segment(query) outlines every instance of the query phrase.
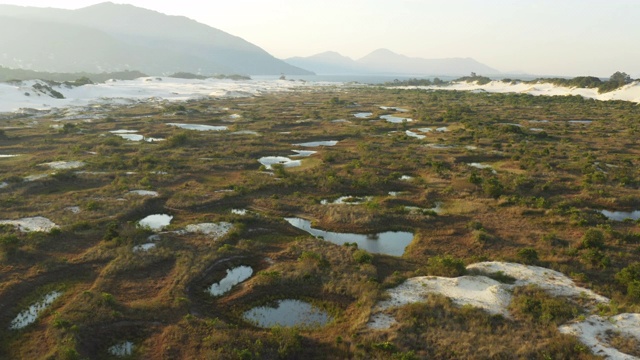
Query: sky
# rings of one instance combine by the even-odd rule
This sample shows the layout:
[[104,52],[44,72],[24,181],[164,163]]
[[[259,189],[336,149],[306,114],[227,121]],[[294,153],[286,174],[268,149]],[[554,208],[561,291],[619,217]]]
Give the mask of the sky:
[[[470,57],[503,72],[570,76],[589,75],[607,77],[617,71],[623,71],[635,78],[640,77],[640,0],[222,0],[214,1],[192,0],[171,1],[159,0],[116,0],[115,3],[126,3],[172,15],[185,16],[242,38],[264,49],[276,57],[308,56],[327,51],[335,51],[356,60],[381,47],[411,57],[433,58]],[[0,4],[76,9],[103,2],[92,0],[28,0],[6,1],[0,0]]]

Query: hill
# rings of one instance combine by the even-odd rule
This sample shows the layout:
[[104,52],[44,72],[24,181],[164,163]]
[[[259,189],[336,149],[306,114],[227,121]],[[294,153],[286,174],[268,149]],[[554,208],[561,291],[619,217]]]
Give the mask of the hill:
[[150,74],[165,74],[179,72],[189,72],[202,74],[223,73],[240,73],[253,75],[294,74],[298,75],[311,73],[277,59],[259,47],[240,38],[182,16],[171,16],[130,5],[103,3],[77,10],[68,10],[0,5],[0,45],[2,49],[0,56],[0,65],[7,67],[60,72],[91,72],[137,70]]
[[414,58],[395,53],[387,49],[378,49],[357,60],[353,60],[334,52],[327,52],[307,57],[295,57],[284,60],[293,65],[308,69],[320,74],[379,74],[412,75],[459,76],[474,72],[484,74],[499,74],[499,71],[471,58],[457,58],[435,59]]

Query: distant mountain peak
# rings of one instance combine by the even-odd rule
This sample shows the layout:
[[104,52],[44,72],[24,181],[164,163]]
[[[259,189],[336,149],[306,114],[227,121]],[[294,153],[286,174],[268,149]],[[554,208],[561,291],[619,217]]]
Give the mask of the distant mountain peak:
[[[262,75],[278,75],[282,73],[292,75],[312,73],[275,58],[259,47],[231,34],[182,16],[172,16],[132,5],[104,2],[76,10],[70,10],[30,7],[19,8],[0,5],[0,17],[9,16],[14,20],[0,22],[0,42],[3,46],[2,52],[11,55],[0,59],[0,66],[54,72],[106,72],[133,69],[152,75],[185,72],[211,75],[216,73]],[[69,40],[60,45],[60,38]],[[22,34],[17,39],[15,34]]]
[[308,69],[320,74],[362,74],[428,76],[463,76],[473,72],[490,75],[500,72],[471,58],[428,59],[409,57],[385,48],[380,48],[355,61],[351,59],[333,51],[329,51],[307,57],[299,57],[286,59],[287,62],[302,68]]

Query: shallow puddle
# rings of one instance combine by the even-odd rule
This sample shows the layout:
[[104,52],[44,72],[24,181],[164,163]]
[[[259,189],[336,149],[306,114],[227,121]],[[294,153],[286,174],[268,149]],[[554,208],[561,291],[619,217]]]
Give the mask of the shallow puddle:
[[21,329],[35,322],[38,316],[58,298],[63,294],[57,291],[53,291],[45,296],[42,300],[33,304],[26,310],[18,314],[11,322],[9,328],[13,330]]
[[412,131],[408,130],[405,131],[407,132],[405,132],[407,136],[413,137],[419,139],[423,139],[427,137],[424,135],[420,135]]
[[272,169],[272,165],[279,164],[283,165],[285,167],[296,167],[301,166],[301,160],[293,160],[287,157],[279,156],[266,156],[268,157],[263,157],[257,160],[260,164],[264,165],[266,169]]
[[155,191],[143,190],[133,190],[128,193],[129,194],[137,195],[142,196],[158,197],[159,193]]
[[293,145],[305,147],[309,147],[328,146],[333,146],[337,145],[338,141],[332,140],[328,140],[330,141],[319,141],[309,142],[294,144]]
[[276,307],[264,306],[254,308],[244,313],[244,318],[260,327],[266,328],[276,326],[291,327],[295,326],[308,327],[320,327],[325,325],[332,320],[328,313],[319,309],[308,303],[298,300],[278,300]]
[[213,296],[219,296],[224,294],[230,290],[234,286],[250,278],[253,273],[253,269],[248,266],[240,266],[233,269],[227,269],[227,275],[220,282],[212,284],[206,291]]
[[228,129],[228,127],[226,126],[216,126],[206,125],[194,124],[172,123],[168,123],[167,125],[176,127],[188,130],[203,131],[223,131]]
[[364,235],[362,234],[344,233],[330,232],[312,228],[310,221],[299,218],[285,218],[286,221],[296,228],[303,230],[316,237],[321,237],[326,240],[338,245],[342,245],[346,243],[356,243],[360,249],[363,249],[371,253],[375,253],[396,256],[402,256],[406,247],[410,244],[414,237],[413,233],[407,232],[395,232],[391,231],[375,234]]
[[298,154],[292,156],[303,157],[308,157],[316,153],[317,153],[317,151],[303,150],[291,150],[296,153]]
[[371,117],[374,114],[370,112],[362,112],[353,114],[355,116],[353,117],[364,119]]
[[327,200],[322,200],[321,203],[323,205],[328,205],[332,204],[337,205],[359,205],[364,203],[373,199],[373,197],[369,196],[364,197],[360,196],[342,196],[332,202],[331,202]]
[[409,110],[407,109],[396,107],[380,106],[379,108],[382,110],[392,111],[403,112],[409,112]]
[[145,139],[143,135],[135,134],[121,133],[117,133],[119,134],[114,134],[126,140],[130,141],[139,142]]
[[394,123],[402,123],[406,121],[406,122],[410,122],[414,121],[410,118],[396,117],[397,116],[387,115],[382,115],[384,116],[380,116],[380,118],[386,120],[387,122]]
[[610,220],[619,221],[623,221],[626,219],[630,219],[635,221],[639,219],[640,219],[640,210],[633,211],[631,212],[615,211],[601,210],[601,213]]

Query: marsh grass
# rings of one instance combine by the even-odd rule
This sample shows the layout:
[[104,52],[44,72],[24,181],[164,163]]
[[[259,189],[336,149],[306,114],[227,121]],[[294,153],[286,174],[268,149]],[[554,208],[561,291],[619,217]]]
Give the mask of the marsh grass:
[[[10,227],[0,227],[0,297],[24,305],[33,300],[36,294],[22,289],[29,284],[40,290],[77,279],[42,320],[19,336],[0,327],[0,358],[108,358],[107,349],[117,342],[132,341],[136,346],[134,358],[352,358],[356,359],[467,358],[592,358],[576,339],[558,333],[554,326],[576,315],[574,306],[529,289],[517,294],[518,313],[512,320],[491,316],[477,309],[455,306],[440,296],[395,310],[399,323],[392,331],[375,332],[366,328],[373,305],[383,297],[382,290],[417,275],[461,275],[465,264],[485,260],[519,260],[562,271],[580,284],[618,301],[604,312],[638,311],[637,297],[629,296],[628,286],[614,281],[616,274],[637,260],[639,223],[611,221],[597,214],[599,209],[635,210],[639,204],[636,194],[640,181],[637,140],[637,105],[623,102],[598,102],[575,97],[537,97],[521,95],[387,89],[376,87],[338,87],[238,99],[203,99],[176,104],[142,103],[129,107],[106,107],[98,111],[109,118],[95,117],[94,110],[81,110],[95,120],[55,130],[59,116],[50,114],[37,118],[3,117],[0,154],[24,154],[17,158],[0,158],[0,196],[1,220],[44,215],[62,227],[54,234],[27,234]],[[344,232],[412,231],[417,235],[402,257],[370,256],[354,247],[339,246],[304,235],[281,219],[288,216],[311,218],[323,229]],[[241,313],[254,306],[285,298],[304,299],[330,312],[336,320],[322,329],[258,329],[242,320]],[[207,299],[195,289],[212,279],[208,272],[224,271],[217,262],[237,256],[256,269],[253,277],[218,299]],[[260,172],[259,156],[290,155],[294,142],[339,139],[336,147],[321,147],[299,167],[282,169],[274,176]],[[407,115],[416,120],[407,129],[448,127],[449,131],[426,133],[424,141],[404,136],[405,125],[352,117],[353,112],[372,112],[374,117],[395,112],[378,108],[389,103],[411,110]],[[147,242],[149,233],[134,226],[145,215],[169,212],[177,217],[152,251],[133,253],[132,247]],[[237,231],[215,241],[203,235],[170,233],[192,223],[232,221]],[[82,161],[87,165],[27,183],[23,177],[52,172],[37,165],[52,161]],[[143,135],[169,139],[161,143],[129,142],[108,132],[119,129],[134,129]],[[320,206],[320,199],[334,199],[346,195],[375,197],[363,205]],[[196,132],[169,127],[169,122],[230,126],[227,132]],[[444,203],[439,214],[404,211],[404,205],[430,209],[436,201]],[[134,188],[159,191],[157,198],[123,196]],[[467,166],[472,162],[492,164],[497,173]],[[247,217],[228,214],[232,208],[251,209]],[[621,338],[619,346],[628,350],[638,345]],[[230,134],[239,130],[257,131],[261,136]],[[591,125],[568,124],[575,119],[592,119]],[[7,319],[12,310],[0,306],[0,318]],[[388,196],[389,191],[403,191],[396,199]],[[527,130],[528,126],[544,128],[542,133]],[[506,282],[512,279],[494,273],[493,277]],[[76,206],[81,210],[77,215],[65,209]],[[523,130],[504,123],[523,124]],[[343,118],[351,124],[331,122]],[[530,123],[544,118],[549,123]]]

